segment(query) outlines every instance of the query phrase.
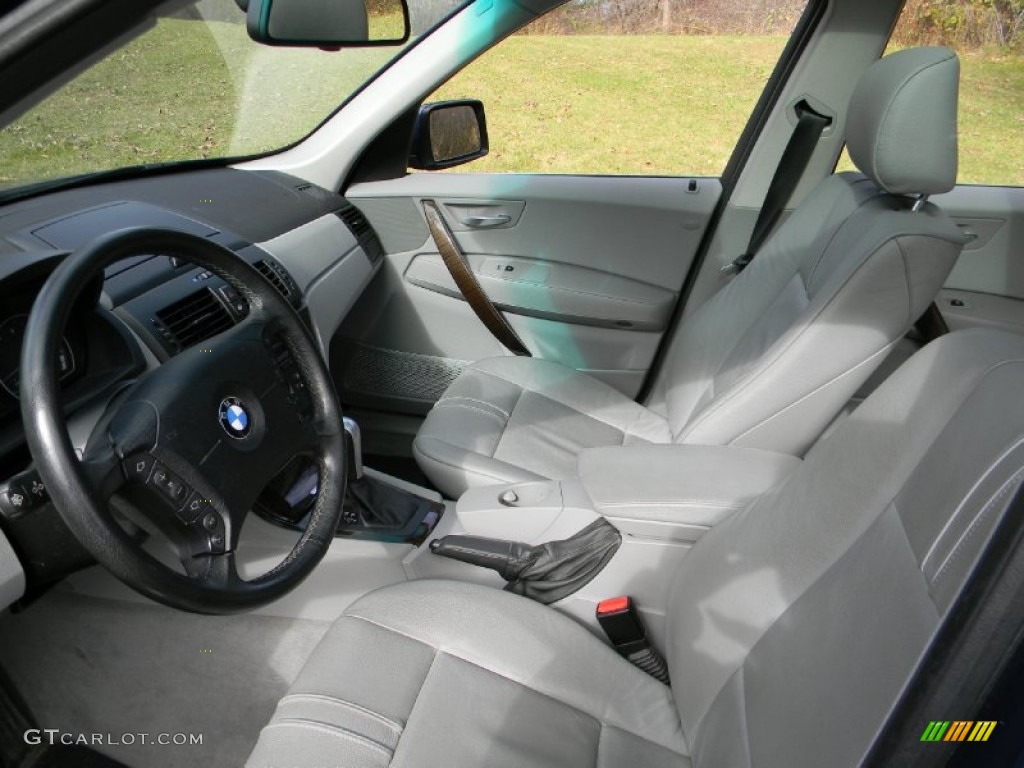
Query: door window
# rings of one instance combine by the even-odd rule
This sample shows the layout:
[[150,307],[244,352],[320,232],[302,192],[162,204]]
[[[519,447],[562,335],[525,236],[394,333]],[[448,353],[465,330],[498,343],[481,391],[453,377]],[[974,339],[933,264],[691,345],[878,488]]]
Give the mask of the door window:
[[575,0],[543,16],[471,63],[426,101],[472,98],[484,101],[491,149],[487,156],[456,169],[460,172],[651,175],[720,175],[725,166],[757,100],[805,6],[807,0],[765,0],[747,5],[730,0],[666,0],[644,4],[619,0]]

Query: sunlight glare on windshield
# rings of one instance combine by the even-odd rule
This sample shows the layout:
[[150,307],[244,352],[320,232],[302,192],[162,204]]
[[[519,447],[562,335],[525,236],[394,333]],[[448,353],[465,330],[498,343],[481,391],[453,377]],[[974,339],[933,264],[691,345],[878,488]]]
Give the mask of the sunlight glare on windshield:
[[[458,6],[451,0],[411,0],[412,34],[407,44],[331,51],[261,46],[248,38],[244,16],[233,0],[201,0],[160,19],[150,29],[109,55],[0,130],[0,189],[60,178],[149,164],[257,155],[283,148],[305,137],[423,31]],[[401,17],[381,23],[401,25]]]

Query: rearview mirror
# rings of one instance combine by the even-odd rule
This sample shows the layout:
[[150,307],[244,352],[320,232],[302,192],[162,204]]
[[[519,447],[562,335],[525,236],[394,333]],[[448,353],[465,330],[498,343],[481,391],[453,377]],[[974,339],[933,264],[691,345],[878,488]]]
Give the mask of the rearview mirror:
[[407,41],[410,32],[408,10],[405,0],[249,0],[238,5],[246,5],[248,34],[253,40],[264,44],[281,46],[332,48],[345,47],[364,47],[401,44]]
[[415,125],[409,163],[410,167],[421,170],[438,170],[456,166],[486,155],[489,150],[485,116],[482,102],[475,100],[457,100],[421,105]]

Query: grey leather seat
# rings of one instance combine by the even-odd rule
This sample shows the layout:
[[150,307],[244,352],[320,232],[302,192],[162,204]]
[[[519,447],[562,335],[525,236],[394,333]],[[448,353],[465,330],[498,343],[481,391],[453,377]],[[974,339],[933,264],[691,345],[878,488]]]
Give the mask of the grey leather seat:
[[667,620],[671,690],[635,668],[575,622],[553,609],[495,589],[456,582],[420,581],[379,590],[354,603],[329,631],[262,733],[248,764],[250,768],[356,766],[618,767],[793,768],[858,765],[959,591],[983,546],[1024,478],[1024,337],[982,329],[945,336],[911,359],[833,432],[813,447],[790,480],[721,523],[697,542],[673,576]]
[[851,157],[863,174],[845,173],[826,178],[770,238],[750,266],[681,325],[673,339],[661,380],[645,408],[600,381],[561,365],[537,359],[512,357],[485,359],[465,369],[427,416],[413,444],[420,466],[440,490],[454,498],[472,486],[573,476],[579,451],[596,446],[648,443],[728,444],[803,454],[934,298],[960,251],[964,240],[952,221],[930,204],[911,211],[914,198],[952,189],[957,169],[956,121],[959,62],[947,48],[905,50],[874,63],[864,74],[848,107],[847,139]]

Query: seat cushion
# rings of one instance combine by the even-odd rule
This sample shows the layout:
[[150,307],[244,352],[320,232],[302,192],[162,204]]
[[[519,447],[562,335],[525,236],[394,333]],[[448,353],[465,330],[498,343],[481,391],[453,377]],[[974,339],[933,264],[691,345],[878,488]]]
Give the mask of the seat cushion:
[[453,383],[428,415],[414,442],[415,457],[440,490],[454,498],[470,487],[543,479],[559,479],[575,475],[577,455],[584,449],[602,446],[670,442],[670,432],[666,420],[634,402],[615,389],[587,375],[550,361],[521,357],[504,357],[481,360],[466,369]]
[[584,628],[556,611],[518,596],[477,585],[442,581],[419,581],[376,591],[351,606],[329,631],[264,730],[247,764],[251,768],[361,766],[467,766],[553,768],[641,765],[651,768],[690,766],[688,752],[669,689],[628,663]]

